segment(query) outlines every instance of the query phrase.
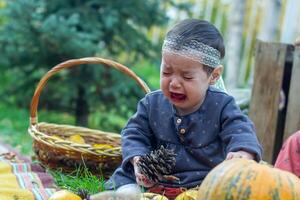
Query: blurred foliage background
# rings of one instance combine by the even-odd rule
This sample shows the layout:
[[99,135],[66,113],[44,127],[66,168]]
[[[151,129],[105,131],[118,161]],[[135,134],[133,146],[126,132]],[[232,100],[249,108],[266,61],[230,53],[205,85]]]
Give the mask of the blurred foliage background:
[[[223,77],[230,93],[239,87],[251,92],[253,76],[253,52],[256,39],[276,42],[293,43],[300,34],[300,15],[297,10],[300,6],[300,1],[294,0],[153,0],[144,1],[140,0],[115,1],[97,0],[55,0],[51,1],[41,0],[0,0],[0,125],[0,131],[1,139],[8,142],[17,147],[27,154],[31,154],[31,140],[26,130],[29,124],[29,107],[36,85],[43,75],[58,63],[75,58],[97,56],[114,60],[127,66],[137,73],[149,86],[152,90],[159,89],[160,48],[166,31],[175,23],[183,19],[191,17],[211,21],[223,33],[226,44],[226,55],[223,63],[225,70]],[[136,86],[134,82],[116,70],[97,65],[83,65],[68,70],[64,70],[50,79],[42,93],[39,105],[39,121],[43,121],[63,124],[74,124],[109,131],[119,132],[130,116],[134,113],[137,101],[144,95],[141,89]],[[250,98],[248,92],[245,98]]]

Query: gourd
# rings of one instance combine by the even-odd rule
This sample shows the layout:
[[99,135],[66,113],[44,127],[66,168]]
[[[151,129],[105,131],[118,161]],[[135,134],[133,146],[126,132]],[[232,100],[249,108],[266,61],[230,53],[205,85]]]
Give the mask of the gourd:
[[152,193],[142,193],[141,200],[167,200],[169,199],[164,196],[158,194]]
[[197,200],[197,198],[198,190],[194,189],[190,189],[182,193],[175,198],[175,200]]
[[47,200],[81,200],[83,199],[79,196],[67,190],[61,190],[59,191],[58,191],[52,194],[50,198]]
[[214,199],[223,200],[228,199],[233,200],[237,200],[241,199],[246,200],[261,200],[259,199],[268,200],[300,200],[300,179],[292,173],[277,169],[265,164],[258,163],[252,160],[242,159],[237,158],[229,160],[223,162],[214,168],[205,178],[199,188],[197,200],[216,200]]

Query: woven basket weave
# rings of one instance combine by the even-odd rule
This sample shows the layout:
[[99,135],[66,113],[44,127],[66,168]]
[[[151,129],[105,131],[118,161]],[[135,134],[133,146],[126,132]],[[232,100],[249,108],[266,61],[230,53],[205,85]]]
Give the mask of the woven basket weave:
[[[33,139],[33,146],[37,159],[44,165],[50,168],[55,169],[60,168],[65,171],[71,171],[83,164],[96,174],[100,174],[109,175],[121,162],[121,138],[119,134],[70,125],[62,125],[42,122],[38,123],[37,110],[40,94],[50,77],[64,69],[84,64],[100,64],[117,69],[134,80],[146,94],[151,91],[150,90],[143,80],[138,77],[135,73],[125,66],[119,63],[106,59],[95,57],[87,57],[89,58],[73,59],[59,64],[54,67],[44,75],[38,84],[34,94],[32,98],[30,112],[30,125],[28,131]],[[85,141],[84,145],[68,140],[68,138],[73,135],[80,135]],[[93,144],[103,144],[98,146]]]

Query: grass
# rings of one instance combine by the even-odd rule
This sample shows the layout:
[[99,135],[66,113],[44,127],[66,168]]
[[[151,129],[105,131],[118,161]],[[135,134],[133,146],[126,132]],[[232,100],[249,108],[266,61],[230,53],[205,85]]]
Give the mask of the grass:
[[0,130],[1,140],[9,144],[15,148],[23,154],[28,155],[30,155],[31,151],[31,146],[32,142],[31,138],[27,132],[29,115],[27,111],[22,109],[18,109],[13,107],[7,106],[9,105],[0,104]]
[[[33,156],[32,145],[32,139],[27,131],[29,124],[29,110],[23,109],[18,108],[0,103],[0,136],[1,140],[18,150],[21,154],[29,156]],[[98,177],[94,175],[85,167],[81,167],[72,173],[68,174],[63,173],[59,170],[47,170],[53,176],[58,187],[63,189],[67,189],[71,191],[76,192],[80,189],[88,190],[90,194],[93,194],[104,190],[104,181],[103,177]],[[68,114],[51,112],[39,111],[39,118],[43,119],[47,119],[47,122],[66,124],[74,124],[74,118]]]
[[92,174],[87,168],[83,167],[81,167],[72,173],[68,174],[63,173],[60,171],[49,170],[50,174],[54,177],[55,180],[57,185],[58,186],[62,189],[66,189],[75,193],[82,189],[85,190],[89,191],[90,194],[94,194],[105,190],[104,187],[104,181],[105,181],[103,177],[98,177]]
[[[0,132],[1,140],[9,144],[25,155],[32,156],[32,137],[28,134],[27,130],[29,126],[29,110],[18,108],[14,106],[6,105],[0,102]],[[53,123],[57,122],[69,124],[74,124],[74,118],[67,114],[62,113],[60,114],[53,112],[48,112],[42,111],[37,114],[39,114],[39,118],[43,119],[47,119],[47,122],[53,122]]]

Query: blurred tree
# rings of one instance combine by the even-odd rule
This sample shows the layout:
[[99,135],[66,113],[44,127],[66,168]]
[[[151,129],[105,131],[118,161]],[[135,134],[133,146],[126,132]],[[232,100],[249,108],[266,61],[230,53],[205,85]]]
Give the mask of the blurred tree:
[[268,12],[264,12],[263,15],[264,20],[262,24],[261,30],[258,36],[258,38],[264,41],[268,41],[273,42],[278,40],[279,36],[279,32],[280,26],[278,26],[280,23],[280,13],[282,5],[282,4],[281,0],[267,0],[262,3],[266,4],[263,6],[266,8],[268,8]]
[[262,16],[263,13],[262,10],[263,7],[259,1],[255,0],[256,1],[247,1],[246,8],[245,18],[245,22],[243,34],[243,46],[241,50],[243,53],[242,52],[241,64],[239,72],[239,75],[238,86],[241,87],[249,86],[249,84],[252,85],[253,75],[253,54],[255,46],[257,34],[263,17]]
[[227,62],[225,70],[226,70],[226,86],[229,88],[233,88],[237,87],[238,80],[238,76],[241,62],[241,56],[242,40],[244,24],[244,17],[246,1],[234,0],[232,0],[231,6],[231,10],[229,12],[229,16],[227,40],[226,44],[227,54]]
[[[0,9],[3,9],[5,7],[6,3],[4,0],[0,0]],[[4,20],[2,16],[0,16],[0,26],[4,21]]]
[[[117,60],[122,54],[126,65],[132,63],[143,57],[160,59],[158,46],[153,46],[147,37],[147,30],[154,26],[163,26],[168,20],[164,7],[159,0],[140,1],[130,0],[125,1],[121,0],[110,1],[104,0],[56,0],[52,1],[42,0],[14,0],[7,2],[6,7],[0,11],[0,15],[7,19],[5,24],[0,27],[0,46],[1,54],[0,65],[14,76],[10,78],[13,84],[2,93],[2,99],[14,93],[16,102],[21,106],[28,106],[37,82],[53,66],[68,59],[99,55]],[[76,124],[87,126],[88,114],[92,109],[90,105],[101,100],[108,106],[114,107],[116,103],[126,105],[126,109],[119,110],[125,116],[129,109],[134,110],[136,104],[132,102],[142,93],[135,85],[126,79],[118,72],[104,68],[86,66],[64,71],[52,78],[46,88],[47,97],[41,97],[41,104],[50,109],[61,109],[72,108],[76,116]],[[169,3],[176,6],[172,0],[164,1],[164,4]]]
[[282,30],[281,35],[280,42],[289,43],[293,44],[298,36],[300,35],[297,35],[297,31],[299,31],[298,34],[300,32],[299,29],[300,12],[299,11],[300,5],[300,1],[298,0],[285,0],[287,1],[285,9],[285,14],[284,16]]

